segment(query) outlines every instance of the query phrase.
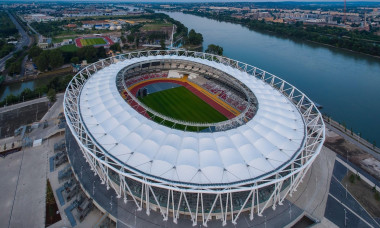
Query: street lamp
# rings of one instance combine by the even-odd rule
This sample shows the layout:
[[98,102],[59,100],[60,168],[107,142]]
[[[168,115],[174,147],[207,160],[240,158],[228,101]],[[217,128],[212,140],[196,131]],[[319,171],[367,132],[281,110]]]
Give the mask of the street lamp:
[[266,216],[264,216],[265,220],[265,224],[264,222],[265,228],[266,228],[266,224],[267,220],[266,222]]
[[346,189],[345,187],[346,193],[346,200],[347,198],[347,182],[345,185]]
[[344,210],[345,215],[344,213],[345,216],[344,219],[344,224],[346,228],[347,225],[347,218],[346,214],[347,214],[345,207]]

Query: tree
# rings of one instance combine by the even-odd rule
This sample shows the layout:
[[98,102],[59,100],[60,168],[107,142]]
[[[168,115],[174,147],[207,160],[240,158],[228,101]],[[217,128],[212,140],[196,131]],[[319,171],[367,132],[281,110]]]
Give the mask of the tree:
[[132,35],[128,35],[127,38],[128,43],[133,43],[135,39],[135,37],[131,34]]
[[55,102],[56,100],[56,91],[53,89],[49,89],[48,93],[47,94],[47,98],[48,98],[50,102]]
[[205,52],[217,55],[223,55],[223,48],[220,46],[212,44],[211,44],[207,46],[209,47],[205,50]]
[[43,52],[36,58],[35,63],[38,69],[38,70],[42,71],[46,71],[48,69],[49,65],[49,61],[48,57],[49,59],[47,52]]
[[139,36],[136,36],[135,45],[136,43],[136,48],[140,47],[139,46],[140,39]]
[[76,57],[72,57],[70,61],[71,63],[78,64],[80,60],[79,61],[79,57],[75,56]]
[[109,47],[111,48],[110,49],[114,51],[114,52],[118,52],[116,51],[121,52],[121,48],[119,43],[115,43]]
[[165,40],[163,39],[160,40],[160,45],[162,50],[166,50]]
[[121,40],[123,44],[126,43],[127,40],[126,39],[124,36],[121,36]]
[[8,71],[11,75],[20,74],[21,70],[21,65],[22,65],[20,61],[16,61],[16,62],[11,63],[8,69]]
[[43,51],[42,49],[37,46],[33,46],[28,52],[29,59],[30,58],[34,59],[32,58],[39,56]]
[[54,50],[53,50],[48,53],[49,59],[49,65],[54,69],[62,66],[64,62],[64,59],[61,52],[57,49],[56,49]]
[[98,59],[102,58],[106,58],[107,57],[105,48],[104,47],[100,47],[98,48],[97,49],[97,55]]
[[351,183],[355,183],[355,178],[354,174],[352,174],[349,176],[349,180]]
[[97,60],[97,54],[98,52],[96,48],[92,46],[85,46],[87,47],[80,48],[77,53],[78,56],[80,60],[86,59],[88,62],[93,62]]
[[200,45],[203,41],[203,37],[201,33],[196,33],[194,29],[191,29],[188,35],[188,42],[193,45]]

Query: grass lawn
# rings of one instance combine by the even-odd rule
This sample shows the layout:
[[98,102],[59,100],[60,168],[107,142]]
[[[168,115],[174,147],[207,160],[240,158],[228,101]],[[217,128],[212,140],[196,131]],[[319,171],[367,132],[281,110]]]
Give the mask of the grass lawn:
[[80,41],[82,45],[82,46],[97,45],[107,44],[107,42],[102,38],[87,38],[85,39],[81,39]]
[[207,103],[194,94],[183,86],[174,88],[150,94],[143,98],[139,98],[141,102],[142,102],[148,106],[152,109],[164,115],[180,120],[192,122],[197,122],[204,123],[202,122],[213,123],[220,122],[228,119],[212,107]]
[[71,37],[53,37],[52,39],[53,43],[57,43],[61,42],[66,39],[73,39],[73,40],[77,37],[73,36],[69,36]]
[[60,47],[59,49],[65,52],[76,52],[79,48],[75,46],[77,45],[72,44],[70,45],[65,45]]
[[151,24],[145,24],[142,28],[142,30],[149,31],[155,31],[159,30],[164,27],[172,27],[172,24],[170,23],[153,23]]

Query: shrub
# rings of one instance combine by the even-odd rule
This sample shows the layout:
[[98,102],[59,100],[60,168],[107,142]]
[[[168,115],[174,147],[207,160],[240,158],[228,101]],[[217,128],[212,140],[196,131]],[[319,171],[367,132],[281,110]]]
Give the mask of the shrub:
[[349,178],[349,180],[351,183],[355,183],[355,175],[353,174],[351,174]]

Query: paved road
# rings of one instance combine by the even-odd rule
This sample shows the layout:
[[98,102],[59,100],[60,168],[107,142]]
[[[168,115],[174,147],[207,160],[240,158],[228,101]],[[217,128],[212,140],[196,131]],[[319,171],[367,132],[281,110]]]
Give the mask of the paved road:
[[335,161],[333,173],[333,177],[330,184],[329,196],[326,207],[325,217],[330,220],[338,226],[341,227],[379,227],[379,225],[355,199],[344,187],[340,182],[345,176],[348,170],[339,162]]
[[14,53],[23,49],[24,46],[28,46],[30,44],[31,40],[27,33],[13,16],[14,15],[10,14],[7,10],[7,12],[10,18],[15,25],[19,32],[22,38],[20,42],[16,45],[16,49],[0,60],[0,69],[4,66],[6,61],[13,56]]
[[35,34],[40,35],[28,22],[27,25]]

